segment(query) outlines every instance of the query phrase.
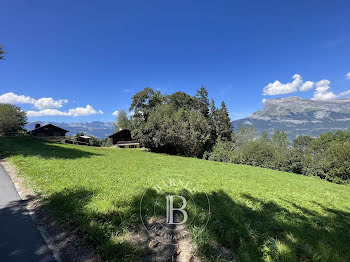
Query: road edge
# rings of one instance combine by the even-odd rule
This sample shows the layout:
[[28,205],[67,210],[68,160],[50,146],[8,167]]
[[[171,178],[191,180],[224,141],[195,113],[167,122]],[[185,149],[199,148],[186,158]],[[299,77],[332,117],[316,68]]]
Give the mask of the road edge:
[[[51,216],[42,213],[37,215],[36,209],[41,206],[40,201],[42,199],[40,195],[36,194],[24,184],[23,179],[19,176],[16,168],[6,159],[0,159],[0,164],[5,170],[14,185],[19,197],[26,202],[26,208],[35,226],[39,232],[50,251],[51,251],[54,258],[57,262],[72,261],[100,262],[103,261],[100,257],[93,252],[90,247],[76,248],[72,248],[70,254],[63,253],[63,249],[67,247],[64,245],[79,238],[73,234],[73,233],[63,228],[57,220]],[[62,245],[61,243],[55,243],[59,241],[56,239],[58,235],[64,236],[66,243]],[[54,232],[50,232],[51,230],[54,226]]]

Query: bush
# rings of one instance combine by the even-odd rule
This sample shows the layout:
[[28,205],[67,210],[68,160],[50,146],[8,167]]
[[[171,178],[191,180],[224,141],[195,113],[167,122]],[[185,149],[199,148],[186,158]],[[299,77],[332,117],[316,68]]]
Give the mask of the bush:
[[233,147],[233,143],[232,142],[228,142],[218,141],[216,145],[214,146],[213,150],[209,155],[208,159],[213,161],[224,162],[230,162],[232,155],[234,152],[232,151]]
[[229,162],[256,166],[307,175],[308,176],[314,176],[334,182],[339,183],[347,183],[350,179],[350,130],[346,131],[337,131],[335,134],[330,132],[323,134],[318,138],[313,138],[305,136],[301,136],[294,140],[292,146],[289,146],[285,133],[276,131],[271,141],[265,133],[258,139],[245,139],[247,132],[241,132],[243,138],[239,138],[236,133],[235,142],[224,142],[218,141],[214,147],[212,152],[206,152],[205,159],[223,162]]
[[275,168],[276,160],[276,148],[270,143],[259,139],[257,140],[251,141],[244,145],[244,146],[237,150],[237,154],[233,155],[232,162],[243,164],[268,168]]

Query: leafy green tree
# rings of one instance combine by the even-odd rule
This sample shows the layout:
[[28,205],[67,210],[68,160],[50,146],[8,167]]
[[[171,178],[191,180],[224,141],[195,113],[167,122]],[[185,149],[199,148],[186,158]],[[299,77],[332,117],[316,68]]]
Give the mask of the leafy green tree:
[[216,161],[221,162],[228,162],[232,161],[234,152],[232,149],[233,147],[233,143],[229,141],[218,141],[215,145],[212,152],[209,153],[208,160]]
[[220,109],[216,109],[215,104],[210,107],[207,90],[202,86],[197,92],[195,96],[191,96],[183,92],[177,92],[170,95],[164,95],[159,92],[155,92],[150,88],[146,88],[142,91],[134,95],[130,110],[133,110],[135,113],[131,120],[132,126],[132,133],[135,138],[139,139],[142,144],[154,151],[200,157],[206,152],[210,152],[218,137],[222,140],[231,140],[232,133],[231,122],[229,118],[227,108],[223,102]]
[[286,148],[288,144],[288,138],[286,132],[279,130],[275,130],[275,131],[272,138],[272,143],[276,146],[282,148]]
[[165,98],[161,93],[160,91],[155,92],[152,88],[148,87],[145,88],[145,89],[135,94],[132,98],[132,103],[129,110],[134,112],[134,116],[135,118],[139,118],[145,121],[147,121],[148,116],[157,105],[163,103],[165,99]]
[[340,142],[336,141],[336,142],[331,143],[325,154],[322,165],[325,174],[327,179],[336,182],[341,182],[346,181],[350,179],[350,142]]
[[113,143],[111,138],[106,138],[102,141],[101,146],[104,147],[110,147],[114,144]]
[[313,139],[309,136],[298,136],[293,142],[293,147],[297,150],[301,152],[305,152],[310,146]]
[[116,121],[112,124],[114,124],[115,132],[117,132],[121,129],[127,129],[131,130],[132,128],[132,123],[128,116],[126,111],[125,110],[121,110],[118,115],[117,114]]
[[99,147],[102,146],[103,142],[104,142],[103,140],[93,136],[89,136],[91,137],[89,141],[89,145],[91,146],[95,146]]
[[239,148],[243,146],[249,142],[257,138],[257,132],[253,125],[252,127],[251,125],[247,126],[241,125],[235,133],[235,148]]
[[23,111],[18,107],[14,105],[8,104],[0,104],[0,135],[8,135],[17,134],[24,131],[24,126],[26,125],[27,121],[26,113]]
[[[134,112],[132,119],[132,136],[137,139],[141,141],[143,140],[147,140],[145,136],[150,135],[146,129],[146,124],[151,113],[155,110],[157,106],[163,104],[165,100],[165,96],[162,95],[159,91],[155,92],[152,88],[146,87],[145,89],[135,94],[132,98],[132,103],[129,110]],[[147,148],[147,144],[143,144],[146,146]]]
[[191,110],[195,105],[195,100],[189,95],[183,92],[179,91],[179,92],[174,93],[166,97],[167,103],[171,105],[175,110],[179,110],[181,108],[187,110]]
[[207,119],[202,113],[202,111],[193,109],[189,113],[188,119],[189,121],[189,139],[190,143],[188,143],[189,145],[188,150],[190,154],[198,157],[201,157],[206,150],[207,149],[206,147],[207,143],[210,139],[210,126]]
[[251,140],[245,144],[237,151],[237,155],[233,161],[237,163],[250,165],[263,167],[268,168],[275,168],[275,164],[276,152],[274,147],[271,143],[258,139],[256,140]]
[[210,128],[206,119],[199,110],[194,110],[188,111],[181,108],[177,111],[169,104],[163,104],[157,106],[155,110],[149,115],[148,121],[144,124],[142,135],[140,140],[145,145],[155,151],[171,153],[172,154],[181,154],[189,156],[194,156],[201,157],[206,149],[206,144],[210,136]]
[[259,139],[264,142],[267,143],[271,143],[271,139],[269,138],[267,133],[266,132],[262,132],[262,133]]
[[4,50],[1,44],[0,46],[0,60],[3,60],[4,58],[5,51]]

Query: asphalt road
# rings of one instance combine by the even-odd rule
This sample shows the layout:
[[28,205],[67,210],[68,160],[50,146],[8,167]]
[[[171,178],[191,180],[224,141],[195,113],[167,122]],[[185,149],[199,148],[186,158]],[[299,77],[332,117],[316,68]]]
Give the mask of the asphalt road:
[[27,261],[44,262],[55,261],[50,250],[48,248],[39,232],[33,222],[25,207],[25,201],[21,200],[11,180],[1,165],[0,166],[0,262],[18,261],[22,262]]

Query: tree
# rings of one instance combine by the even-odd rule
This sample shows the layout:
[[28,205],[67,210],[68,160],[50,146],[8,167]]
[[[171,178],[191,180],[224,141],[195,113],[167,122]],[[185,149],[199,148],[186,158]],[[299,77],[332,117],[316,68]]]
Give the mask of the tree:
[[156,105],[160,104],[164,101],[165,97],[162,95],[160,91],[155,92],[152,88],[148,87],[145,88],[145,89],[135,94],[132,98],[132,103],[129,110],[135,112],[134,117],[142,119],[146,122],[148,116],[155,107]]
[[0,60],[3,60],[4,58],[5,51],[4,50],[1,44],[0,46]]
[[121,110],[118,115],[116,119],[116,122],[112,123],[114,124],[115,132],[117,132],[121,129],[129,129],[130,131],[132,124],[130,119],[129,119],[127,114],[125,110]]
[[253,140],[257,137],[257,133],[255,128],[253,127],[255,126],[245,126],[241,125],[237,131],[235,133],[235,148],[238,148],[243,146],[249,142]]
[[275,130],[275,131],[272,138],[272,143],[276,146],[282,148],[286,148],[288,144],[288,138],[286,132],[279,130]]
[[167,103],[171,105],[175,110],[180,110],[178,109],[182,108],[186,110],[190,110],[192,108],[193,108],[195,102],[193,98],[189,95],[183,92],[180,91],[167,96]]
[[263,167],[268,168],[275,168],[275,158],[276,156],[274,147],[271,143],[258,139],[256,140],[252,140],[247,143],[240,148],[237,153],[237,156],[234,162],[244,164]]
[[313,139],[312,137],[308,136],[298,136],[293,142],[293,146],[294,148],[302,153],[303,153],[309,148],[311,143]]
[[204,116],[200,110],[192,109],[194,110],[191,110],[188,117],[189,123],[189,135],[190,133],[189,142],[190,147],[188,149],[191,155],[198,156],[196,157],[201,157],[206,150],[207,149],[206,147],[207,143],[210,139],[210,127],[206,117]]
[[136,112],[132,118],[132,135],[148,148],[155,151],[173,154],[180,154],[190,156],[202,157],[205,152],[210,152],[215,144],[218,136],[223,141],[230,141],[232,133],[231,123],[225,103],[222,104],[220,109],[216,109],[214,101],[210,107],[207,90],[202,86],[197,92],[195,96],[191,96],[183,92],[177,92],[167,96],[155,91],[151,88],[146,88],[142,91],[134,95],[130,110]]
[[260,140],[266,143],[270,143],[271,141],[271,139],[269,138],[267,133],[266,132],[262,132],[262,133],[259,139]]
[[217,108],[216,108],[214,99],[213,98],[211,99],[209,117],[210,133],[210,139],[208,142],[208,146],[207,150],[209,151],[213,151],[212,150],[217,141],[218,136],[217,127],[217,115],[216,117],[217,112]]
[[216,109],[215,120],[215,124],[218,137],[219,140],[224,141],[231,141],[232,139],[232,135],[233,131],[229,114],[225,103],[224,100],[221,104],[221,108],[217,110]]
[[157,105],[161,105],[165,101],[165,97],[159,91],[155,92],[152,88],[146,87],[145,89],[135,94],[132,98],[132,103],[129,109],[130,111],[134,111],[134,114],[132,118],[132,135],[135,139],[142,140],[146,138],[144,136],[146,131],[145,129],[145,125],[147,122],[150,115],[155,109]]
[[336,182],[342,182],[346,181],[350,179],[350,142],[333,142],[327,150],[325,154],[324,158],[321,164],[326,174],[326,179]]
[[208,92],[204,86],[201,86],[201,87],[197,92],[195,96],[195,97],[197,101],[197,107],[203,115],[203,116],[208,117],[209,115],[209,103]]
[[8,104],[0,104],[0,135],[10,135],[19,133],[20,131],[24,131],[24,127],[27,123],[27,120],[26,113],[23,111],[18,107],[14,105]]

